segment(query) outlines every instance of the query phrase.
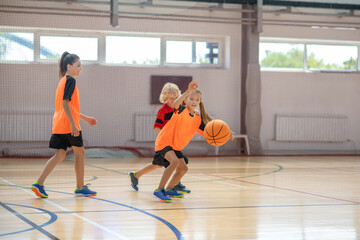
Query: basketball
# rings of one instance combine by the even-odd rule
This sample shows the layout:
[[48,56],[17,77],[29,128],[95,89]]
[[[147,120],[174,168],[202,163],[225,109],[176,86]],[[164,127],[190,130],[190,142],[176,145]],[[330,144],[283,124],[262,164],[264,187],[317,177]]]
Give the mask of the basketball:
[[220,146],[226,143],[229,139],[230,133],[230,129],[229,127],[224,121],[220,120],[213,120],[206,124],[204,131],[204,136],[207,142],[211,145],[216,146]]

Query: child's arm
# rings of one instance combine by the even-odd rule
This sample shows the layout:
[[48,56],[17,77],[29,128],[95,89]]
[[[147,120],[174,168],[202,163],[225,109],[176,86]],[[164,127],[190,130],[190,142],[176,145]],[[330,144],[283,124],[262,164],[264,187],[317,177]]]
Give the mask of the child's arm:
[[155,127],[154,130],[157,134],[159,134],[161,130],[159,127]]
[[71,131],[71,135],[76,136],[74,137],[79,136],[79,131],[74,121],[69,104],[69,99],[65,99],[64,101],[63,99],[63,107],[66,115],[70,123]]
[[97,124],[98,123],[96,119],[92,117],[89,117],[85,115],[80,113],[80,119],[81,119],[87,123],[88,125],[93,126]]
[[198,82],[196,81],[191,81],[188,86],[188,89],[180,96],[174,101],[174,109],[178,109],[181,104],[190,93],[194,91],[198,88]]

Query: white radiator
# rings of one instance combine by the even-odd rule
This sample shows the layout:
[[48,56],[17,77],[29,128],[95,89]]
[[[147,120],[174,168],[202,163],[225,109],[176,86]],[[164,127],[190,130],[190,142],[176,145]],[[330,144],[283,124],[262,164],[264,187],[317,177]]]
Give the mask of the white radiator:
[[135,113],[135,140],[136,142],[149,141],[155,141],[157,136],[157,134],[153,129],[156,118],[156,115],[152,113]]
[[346,115],[325,114],[321,115],[311,114],[276,114],[276,141],[310,141],[333,142],[344,142],[348,140],[348,119]]
[[16,109],[0,109],[0,141],[47,141],[51,138],[52,124],[52,120],[53,114],[52,110]]

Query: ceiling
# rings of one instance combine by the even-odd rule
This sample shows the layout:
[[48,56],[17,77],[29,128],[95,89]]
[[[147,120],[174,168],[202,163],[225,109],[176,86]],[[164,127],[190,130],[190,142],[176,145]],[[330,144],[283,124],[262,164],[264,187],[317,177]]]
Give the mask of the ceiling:
[[[0,7],[0,12],[18,14],[45,14],[71,16],[98,17],[111,17],[115,23],[110,25],[117,26],[117,18],[143,19],[152,19],[178,21],[185,21],[234,24],[255,24],[257,21],[256,13],[259,9],[257,6],[259,0],[147,0],[19,0],[15,1],[11,0],[1,0]],[[360,30],[360,0],[262,0],[263,5],[258,5],[261,7],[263,15],[263,24],[270,24],[274,25],[283,24],[300,24],[306,26],[311,25],[309,18],[322,17],[336,17],[338,18],[330,20],[321,20],[317,26],[350,27],[354,27]],[[112,5],[118,5],[117,12],[112,10]],[[286,19],[282,18],[277,20],[273,18],[280,15]],[[301,23],[295,18],[303,18]],[[247,18],[243,13],[248,13]],[[339,22],[338,17],[343,19]]]

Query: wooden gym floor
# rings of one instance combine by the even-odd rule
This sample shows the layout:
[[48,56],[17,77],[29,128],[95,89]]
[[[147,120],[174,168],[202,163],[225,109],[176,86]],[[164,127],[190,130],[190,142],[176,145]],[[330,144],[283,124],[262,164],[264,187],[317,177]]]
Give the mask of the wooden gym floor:
[[360,156],[326,156],[220,157],[190,158],[189,171],[182,182],[193,191],[182,199],[174,199],[172,203],[162,203],[152,196],[152,192],[157,186],[163,170],[157,170],[140,178],[140,189],[137,193],[130,187],[127,172],[139,169],[151,161],[151,158],[131,159],[86,159],[85,182],[91,184],[91,189],[98,191],[97,197],[79,198],[73,196],[75,181],[73,159],[66,160],[56,167],[45,183],[49,199],[38,199],[30,190],[31,183],[37,178],[47,159],[13,159],[0,158],[0,239],[183,239],[206,240],[211,239],[304,240],[351,240],[360,239]]

